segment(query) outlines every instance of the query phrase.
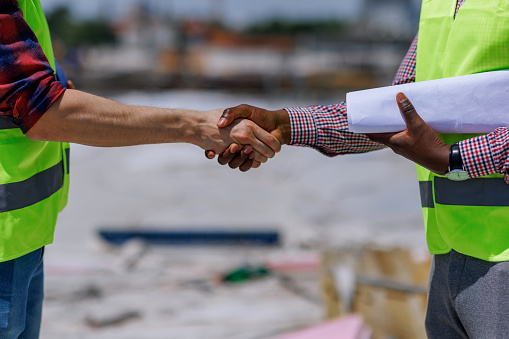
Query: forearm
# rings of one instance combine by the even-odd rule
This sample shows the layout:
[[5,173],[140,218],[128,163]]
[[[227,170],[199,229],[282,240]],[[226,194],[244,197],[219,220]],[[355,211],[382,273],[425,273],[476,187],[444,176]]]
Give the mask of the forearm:
[[[314,106],[303,108],[287,108],[291,121],[292,136],[290,144],[295,145],[312,147],[327,155],[332,156],[341,154],[362,153],[377,150],[385,147],[370,140],[365,135],[352,133],[348,129],[347,107],[346,102],[341,102],[333,105],[325,106]],[[416,52],[418,36],[416,35],[395,76],[392,85],[397,85],[414,82],[415,80],[415,70]]]
[[377,150],[385,148],[385,146],[372,141],[364,135],[353,133],[348,130],[348,122],[346,105],[345,101],[331,106],[312,106],[304,108],[285,108],[289,112],[291,123],[291,140],[290,145],[311,147],[328,156],[333,156],[345,154],[363,153]]
[[67,90],[60,97],[26,134],[31,140],[62,141],[95,146],[124,146],[157,143],[187,142],[199,145],[203,143],[202,137],[206,116],[200,112],[187,110],[177,110],[124,105],[120,103],[76,90]]

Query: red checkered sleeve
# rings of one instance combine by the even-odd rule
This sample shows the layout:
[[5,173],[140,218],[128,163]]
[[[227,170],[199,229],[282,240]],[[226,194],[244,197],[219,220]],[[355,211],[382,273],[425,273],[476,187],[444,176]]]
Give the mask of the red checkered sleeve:
[[508,172],[509,164],[509,127],[502,127],[489,134],[474,138],[465,140],[460,142],[460,150],[465,169],[471,178],[479,177],[496,173],[503,174],[505,180],[509,185],[509,176]]
[[[509,176],[508,172],[509,164],[509,128],[505,127],[500,127],[492,133],[478,137],[469,139],[459,142],[460,150],[465,169],[471,178],[475,178],[497,173],[504,175],[505,182],[509,184]],[[457,6],[456,10],[457,12],[466,0],[459,0]]]
[[[363,134],[353,133],[348,130],[348,123],[346,101],[327,106],[293,107],[284,108],[289,112],[291,124],[291,145],[311,147],[328,156],[334,156],[343,154],[362,153],[373,151],[385,148],[385,146],[372,141]],[[403,60],[394,80],[393,85],[415,82],[415,68],[417,37],[416,35],[407,54]]]
[[40,46],[35,35],[24,19],[21,11],[18,7],[17,1],[6,1],[0,1],[0,66],[2,70],[0,74],[0,116],[9,119],[26,133],[61,95],[65,90],[62,84],[55,80],[54,72]]
[[311,147],[328,156],[334,156],[342,154],[359,153],[363,153],[384,148],[385,146],[370,140],[365,135],[349,132],[346,111],[346,106],[345,101],[331,106],[312,106],[305,108],[286,108],[290,115],[292,134],[290,145]]

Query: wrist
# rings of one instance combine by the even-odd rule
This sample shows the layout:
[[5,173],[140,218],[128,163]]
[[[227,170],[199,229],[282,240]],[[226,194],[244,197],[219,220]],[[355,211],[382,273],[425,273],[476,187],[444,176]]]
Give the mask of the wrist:
[[451,146],[446,144],[444,144],[440,151],[439,156],[440,169],[438,173],[439,174],[443,175],[449,172],[450,156],[450,150]]
[[469,179],[468,173],[464,170],[463,161],[462,161],[460,148],[458,143],[455,143],[450,146],[448,173],[445,175],[448,179],[456,181],[461,181]]
[[280,109],[282,110],[274,111],[274,113],[276,116],[278,135],[279,135],[278,139],[280,140],[281,144],[289,144],[291,140],[291,123],[289,113],[284,109]]
[[178,140],[178,142],[189,143],[203,148],[205,142],[204,137],[207,133],[207,127],[210,127],[207,123],[206,115],[201,112],[190,110],[180,115],[181,123],[179,124],[182,132],[180,136],[181,136],[181,140]]
[[184,142],[193,144],[205,150],[211,150],[216,152],[222,152],[232,141],[230,136],[231,130],[222,131],[218,128],[217,123],[224,109],[218,109],[210,111],[187,111],[186,115],[181,118],[187,122],[185,123],[189,132],[184,133],[186,139],[182,141]]

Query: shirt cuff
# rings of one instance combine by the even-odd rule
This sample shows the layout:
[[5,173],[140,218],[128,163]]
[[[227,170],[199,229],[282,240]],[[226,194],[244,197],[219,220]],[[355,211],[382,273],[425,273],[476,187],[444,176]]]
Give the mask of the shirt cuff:
[[485,135],[458,142],[459,146],[464,168],[465,171],[469,174],[470,178],[475,178],[497,173],[489,142],[489,135]]
[[285,109],[289,114],[291,125],[291,136],[290,145],[299,146],[315,146],[317,141],[317,132],[316,123],[313,115],[310,109],[299,107],[289,107]]
[[64,86],[58,81],[54,80],[54,76],[50,76],[31,87],[35,87],[30,90],[25,91],[20,97],[16,105],[18,114],[17,115],[16,123],[25,134],[30,130],[49,109],[61,96],[66,90]]

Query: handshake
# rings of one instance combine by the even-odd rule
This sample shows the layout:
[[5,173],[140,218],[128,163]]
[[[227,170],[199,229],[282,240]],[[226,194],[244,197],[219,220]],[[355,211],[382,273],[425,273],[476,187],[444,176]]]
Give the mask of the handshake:
[[[218,161],[222,166],[227,164],[233,169],[238,168],[244,172],[253,168],[257,168],[281,150],[281,145],[290,143],[291,133],[290,120],[288,112],[284,109],[275,111],[271,111],[247,105],[240,105],[240,106],[229,108],[223,111],[217,123],[220,134],[223,138],[223,143],[229,139],[231,142],[226,150],[217,152],[212,149],[205,151],[206,158],[213,159],[219,153]],[[229,136],[224,134],[229,132]]]

